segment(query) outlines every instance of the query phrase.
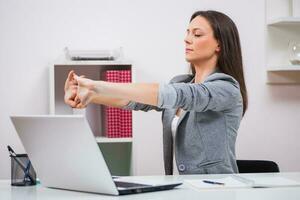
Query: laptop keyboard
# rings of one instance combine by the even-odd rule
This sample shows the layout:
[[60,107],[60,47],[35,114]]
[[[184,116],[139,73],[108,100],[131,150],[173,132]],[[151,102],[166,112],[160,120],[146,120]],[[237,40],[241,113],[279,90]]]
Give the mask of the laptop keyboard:
[[142,187],[149,186],[149,185],[134,183],[126,182],[114,181],[117,187],[120,188],[131,188]]

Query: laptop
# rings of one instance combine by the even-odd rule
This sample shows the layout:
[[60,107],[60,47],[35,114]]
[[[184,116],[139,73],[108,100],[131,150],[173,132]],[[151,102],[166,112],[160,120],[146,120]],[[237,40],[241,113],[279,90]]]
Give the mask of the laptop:
[[81,115],[33,115],[28,116],[11,116],[11,120],[32,163],[43,186],[54,188],[113,195],[119,195],[139,193],[173,189],[173,188],[182,184],[181,182],[150,184],[145,184],[141,182],[126,182],[113,178],[109,170],[87,121],[85,117]]

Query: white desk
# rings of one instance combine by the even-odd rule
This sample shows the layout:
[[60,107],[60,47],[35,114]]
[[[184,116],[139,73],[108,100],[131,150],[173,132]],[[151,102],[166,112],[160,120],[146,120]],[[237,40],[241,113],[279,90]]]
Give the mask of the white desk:
[[[46,200],[50,199],[61,200],[86,200],[119,199],[128,199],[132,200],[139,199],[164,200],[162,199],[171,200],[212,200],[216,199],[227,200],[250,200],[261,199],[266,200],[270,199],[275,200],[279,199],[290,200],[300,200],[300,187],[270,188],[233,189],[203,190],[201,191],[193,189],[185,184],[173,190],[139,194],[120,196],[112,196],[77,192],[55,189],[45,188],[40,185],[23,187],[10,187],[10,180],[2,180],[0,183],[0,200]],[[184,176],[156,176],[134,177],[129,177],[132,179],[143,179],[147,181],[159,180],[162,181],[207,178],[221,178],[228,175],[186,175]],[[300,182],[300,172],[298,173],[262,174],[240,174],[248,178],[262,176],[277,176],[289,178]]]

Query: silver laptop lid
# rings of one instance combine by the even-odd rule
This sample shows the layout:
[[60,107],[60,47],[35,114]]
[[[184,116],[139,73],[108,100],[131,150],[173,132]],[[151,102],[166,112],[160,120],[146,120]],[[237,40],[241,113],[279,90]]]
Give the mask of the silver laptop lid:
[[78,115],[39,115],[35,116],[11,116],[12,121],[24,147],[33,165],[37,172],[37,176],[41,180],[41,184],[48,187],[99,193],[118,195],[117,189],[112,179],[104,159],[86,119],[82,116]]

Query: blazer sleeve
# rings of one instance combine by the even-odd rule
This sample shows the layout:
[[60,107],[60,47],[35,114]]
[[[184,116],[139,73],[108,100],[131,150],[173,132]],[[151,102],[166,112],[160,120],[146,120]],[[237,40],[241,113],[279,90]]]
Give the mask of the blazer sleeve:
[[211,75],[202,83],[178,83],[164,84],[159,86],[158,107],[163,108],[174,108],[172,109],[181,108],[188,111],[193,110],[199,112],[203,112],[209,110],[217,111],[221,111],[229,109],[241,104],[242,103],[242,99],[238,82],[232,77],[228,75],[221,73],[216,73]]
[[161,111],[164,109],[162,108],[161,108],[154,106],[140,103],[132,101],[130,101],[126,106],[122,107],[123,109],[130,110],[134,110],[138,111],[139,110],[147,112],[151,110]]

